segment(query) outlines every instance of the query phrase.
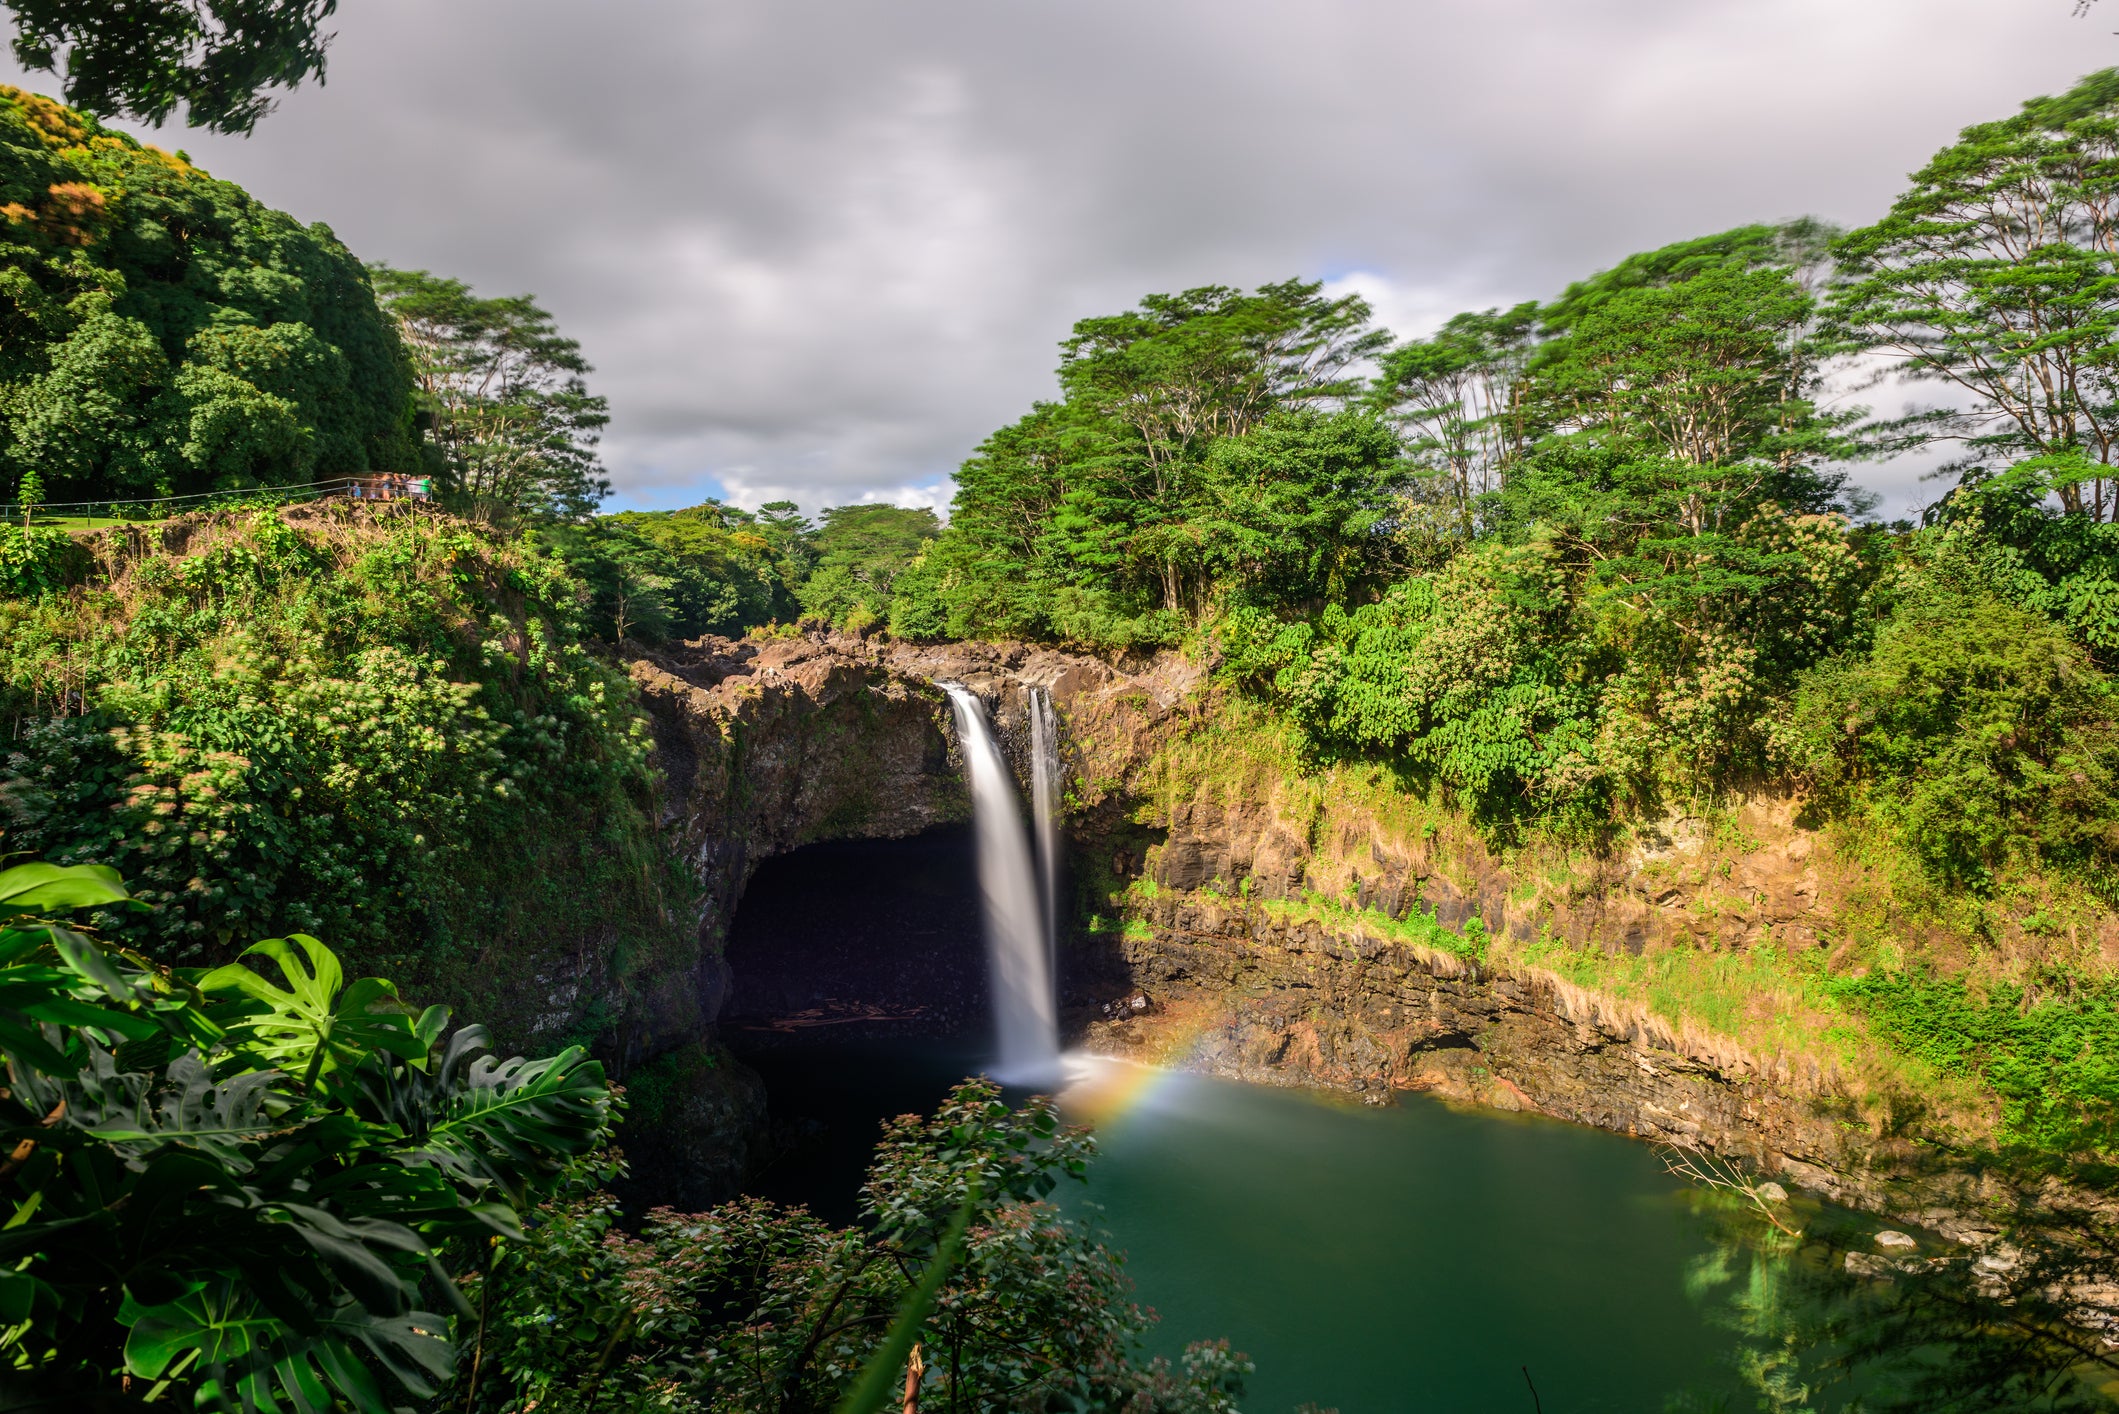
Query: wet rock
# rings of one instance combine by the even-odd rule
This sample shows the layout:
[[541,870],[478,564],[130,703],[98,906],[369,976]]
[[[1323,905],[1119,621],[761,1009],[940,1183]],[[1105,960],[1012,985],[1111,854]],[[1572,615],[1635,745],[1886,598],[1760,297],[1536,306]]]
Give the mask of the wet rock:
[[1918,1247],[1918,1241],[1906,1233],[1893,1230],[1884,1230],[1875,1234],[1874,1240],[1877,1246],[1891,1252],[1902,1253],[1915,1251]]

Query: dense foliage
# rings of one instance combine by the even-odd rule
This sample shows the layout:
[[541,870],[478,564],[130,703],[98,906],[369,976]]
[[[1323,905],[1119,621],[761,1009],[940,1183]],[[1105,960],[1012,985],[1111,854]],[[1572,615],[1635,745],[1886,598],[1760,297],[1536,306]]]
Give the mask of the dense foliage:
[[608,1136],[614,1116],[600,1065],[573,1048],[549,1060],[492,1059],[483,1027],[450,1029],[448,1009],[408,1007],[385,980],[345,982],[334,954],[307,936],[259,943],[245,955],[269,961],[278,981],[239,961],[207,972],[156,967],[54,920],[72,910],[135,908],[109,868],[31,864],[0,872],[0,1042],[10,1081],[0,1096],[1,1195],[12,1214],[0,1243],[0,1370],[13,1392],[81,1403],[129,1386],[149,1400],[171,1394],[204,1409],[387,1411],[436,1391],[453,1366],[446,1319],[427,1307],[463,1305],[439,1258],[520,1234],[520,1213],[581,1166]]
[[[1456,315],[1430,335],[1392,343],[1360,303],[1299,284],[1150,297],[1130,314],[1082,321],[1062,347],[1059,398],[993,435],[962,468],[951,523],[897,582],[890,627],[904,636],[1031,635],[1106,650],[1180,642],[1295,727],[1311,764],[1373,762],[1405,790],[1469,815],[1503,849],[1535,841],[1602,852],[1764,790],[1800,799],[1807,824],[1836,826],[1850,855],[1880,866],[1904,915],[1831,954],[1838,998],[1911,1059],[1980,1081],[1998,1099],[2000,1141],[2021,1154],[2113,1158],[2119,1078],[2105,1059],[2115,1001],[2088,932],[2039,913],[2055,897],[2119,902],[2119,553],[2111,463],[2119,305],[2109,205],[2119,177],[2119,76],[2107,72],[1946,147],[1878,224],[1842,234],[1812,221],[1747,226],[1637,254],[1543,302]],[[1956,482],[1918,526],[1874,524],[1849,472],[1861,458],[1954,438]],[[1946,410],[1876,420],[1843,394],[1881,366],[1949,386]],[[1980,938],[1973,954],[1928,955],[1914,914]],[[1920,1015],[1950,1037],[1945,1054],[1917,1038]],[[2015,928],[2042,943],[1990,948]]]
[[872,629],[891,616],[899,580],[922,572],[925,549],[941,529],[932,511],[877,505],[829,507],[814,524],[791,502],[770,502],[753,512],[710,501],[671,512],[621,512],[575,523],[547,523],[532,531],[531,542],[566,565],[591,593],[589,619],[597,633],[613,642],[628,639],[654,644],[713,634],[732,636],[766,625],[803,623],[860,632]]
[[1360,299],[1326,299],[1317,285],[1291,282],[1247,294],[1218,286],[1150,298],[1134,313],[1082,321],[1064,346],[1060,377],[1066,396],[992,436],[961,469],[949,530],[899,582],[890,614],[894,631],[913,636],[1008,634],[1118,644],[1175,642],[1188,620],[1229,592],[1272,606],[1315,606],[1373,581],[1378,567],[1367,553],[1403,474],[1394,437],[1376,416],[1344,406],[1358,385],[1351,369],[1381,346]]
[[231,487],[296,484],[336,475],[417,468],[408,367],[393,327],[378,309],[365,270],[325,227],[305,227],[191,165],[38,96],[0,87],[0,497],[16,498],[24,475],[36,472],[46,501],[140,498]]
[[[746,1198],[699,1215],[656,1210],[636,1237],[617,1229],[615,1206],[600,1193],[549,1204],[526,1240],[498,1246],[473,1292],[481,1377],[452,1393],[452,1406],[500,1413],[533,1407],[559,1414],[635,1411],[773,1411],[830,1409],[861,1373],[925,1278],[941,1276],[917,1336],[923,1371],[916,1398],[925,1409],[1087,1409],[1232,1414],[1247,1364],[1218,1344],[1192,1346],[1181,1374],[1138,1354],[1152,1317],[1131,1303],[1119,1260],[1081,1221],[1041,1201],[1063,1177],[1080,1178],[1094,1147],[1086,1134],[1061,1128],[1049,1100],[1010,1107],[989,1082],[966,1082],[928,1119],[906,1116],[889,1125],[862,1191],[862,1224],[837,1230],[804,1212]],[[886,1373],[904,1390],[902,1357]]]
[[940,533],[941,523],[932,511],[881,505],[849,505],[825,509],[811,540],[816,561],[798,596],[804,611],[856,632],[890,620],[895,587]]
[[801,611],[797,595],[813,556],[810,527],[790,502],[769,503],[755,513],[712,501],[674,512],[620,512],[580,524],[552,524],[534,531],[535,541],[568,567],[592,592],[591,616],[597,631],[613,642],[632,639],[651,643],[694,638],[704,634],[737,635],[754,626],[795,619]]
[[1903,426],[1960,437],[1970,467],[1987,468],[2029,455],[2072,463],[2075,472],[2054,487],[2065,510],[2099,523],[2119,516],[2119,485],[2108,473],[2119,446],[2119,385],[2108,351],[2119,332],[2119,225],[2111,201],[2119,191],[2119,71],[2106,70],[2057,97],[2034,99],[2010,119],[1973,126],[1920,170],[1884,219],[1837,242],[1846,277],[1829,311],[1835,331],[1850,346],[1894,353],[1905,371],[1956,393],[1947,405],[1914,414]]
[[273,104],[266,89],[294,87],[313,74],[321,77],[330,37],[319,29],[336,8],[336,0],[250,0],[246,3],[201,5],[189,0],[133,0],[115,12],[107,0],[6,0],[18,26],[11,49],[17,62],[28,68],[64,73],[68,102],[103,117],[134,116],[159,125],[181,104],[190,125],[226,132],[249,132]]
[[[557,560],[441,515],[344,508],[215,514],[170,529],[99,531],[66,591],[0,600],[0,700],[12,737],[0,762],[0,822],[9,850],[117,868],[155,912],[108,920],[111,931],[171,962],[224,958],[249,938],[308,931],[426,976],[472,949],[503,943],[523,952],[608,926],[644,961],[681,942],[671,906],[684,890],[656,844],[649,808],[648,736],[623,676],[586,649],[581,587]],[[56,576],[50,562],[30,559],[20,574]]]
[[[1967,130],[1880,225],[1840,236],[1810,221],[1746,227],[1636,255],[1540,304],[1459,315],[1431,335],[1390,346],[1359,303],[1298,284],[1149,297],[1135,313],[1083,321],[1062,348],[1061,399],[997,434],[963,467],[951,525],[899,583],[892,627],[905,634],[1031,634],[1109,647],[1200,638],[1219,654],[1227,676],[1287,710],[1318,752],[1380,756],[1507,836],[1533,824],[1597,834],[1771,781],[1795,781],[1895,825],[1946,885],[1986,889],[2012,866],[2065,867],[2100,882],[2112,857],[2107,654],[2119,591],[2103,485],[2100,374],[2119,289],[2102,271],[2109,134],[2119,126],[2119,79],[2101,74],[2005,123]],[[1857,458],[1940,432],[1971,436],[1963,486],[1918,534],[1868,524],[1847,470]],[[1847,356],[1899,353],[1913,375],[1954,380],[1963,398],[1951,414],[1880,424],[1823,401]],[[2051,407],[2017,404],[2053,388]]]

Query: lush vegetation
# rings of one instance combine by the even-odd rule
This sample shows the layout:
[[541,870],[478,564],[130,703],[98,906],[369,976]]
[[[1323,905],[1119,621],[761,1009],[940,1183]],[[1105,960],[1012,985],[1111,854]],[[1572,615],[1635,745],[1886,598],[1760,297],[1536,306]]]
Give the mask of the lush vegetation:
[[202,1409],[384,1411],[438,1391],[453,1367],[445,1308],[469,1311],[442,1261],[521,1234],[520,1217],[563,1178],[582,1171],[609,1134],[614,1112],[600,1067],[577,1048],[537,1061],[487,1058],[483,1027],[451,1028],[447,1008],[413,1009],[373,977],[346,984],[335,956],[310,937],[270,940],[249,949],[278,979],[238,961],[210,971],[161,968],[57,920],[74,911],[138,909],[109,868],[28,864],[0,873],[0,1041],[10,1080],[0,1099],[0,1134],[10,1149],[0,1188],[9,1210],[0,1287],[0,1373],[46,1400],[90,1401],[128,1387],[149,1401],[173,1393]]
[[[8,849],[49,861],[0,875],[0,1049],[6,1052],[0,1360],[69,1399],[132,1383],[206,1408],[387,1409],[413,1397],[471,1410],[819,1409],[920,1350],[931,1397],[972,1406],[1230,1409],[1242,1362],[1208,1345],[1177,1372],[1139,1357],[1146,1320],[1094,1233],[1040,1201],[1090,1153],[1040,1102],[1011,1110],[978,1085],[888,1135],[852,1229],[753,1202],[621,1228],[610,1196],[612,1097],[578,1047],[541,1062],[478,1059],[485,1034],[342,972],[312,933],[417,985],[470,996],[496,957],[530,972],[594,935],[618,983],[692,960],[689,879],[656,840],[646,726],[606,648],[795,623],[912,638],[1017,636],[1111,651],[1178,645],[1215,663],[1223,708],[1200,771],[1242,770],[1247,729],[1273,745],[1274,790],[1359,796],[1429,832],[1456,820],[1491,847],[1581,859],[1763,790],[1790,794],[1893,894],[1817,951],[1615,957],[1376,914],[1358,888],[1258,906],[1488,961],[1523,960],[1658,1009],[1887,1070],[1895,1084],[1985,1095],[2007,1157],[2094,1173],[2119,1158],[2119,985],[2081,920],[2119,907],[2119,386],[2110,352],[2119,336],[2119,74],[1966,132],[1870,227],[1749,226],[1637,255],[1540,303],[1467,313],[1403,342],[1315,283],[1195,288],[1078,325],[1062,347],[1058,391],[964,463],[951,516],[873,505],[592,514],[606,492],[584,356],[535,301],[355,260],[332,238],[51,101],[0,88],[0,471],[20,501],[129,500],[380,470],[428,471],[469,520],[411,508],[226,509],[149,530],[0,526],[0,820]],[[102,107],[247,127],[264,88],[317,70],[322,6],[294,4],[211,25],[181,5],[153,55],[83,47],[75,85]],[[1744,1297],[1762,1398],[1796,1398],[1801,1353],[1946,1338],[1895,1301],[1882,1325],[1777,1302],[1760,1267]],[[1918,526],[1874,524],[1848,470],[1863,457],[1951,438],[1957,483]],[[1880,356],[1949,390],[1943,410],[1876,420],[1834,398],[1849,369]],[[70,7],[13,0],[33,62],[78,39]],[[581,1041],[608,1040],[609,1017],[586,1005],[564,1019]],[[1982,1307],[1978,1341],[2030,1329]],[[1966,1399],[2017,1397],[2008,1364]],[[493,1010],[503,1036],[550,1019]]]
[[399,332],[412,363],[422,412],[434,435],[425,450],[444,487],[470,506],[577,519],[591,511],[609,491],[595,448],[608,418],[606,399],[588,393],[584,376],[591,371],[576,341],[559,334],[552,317],[529,296],[479,297],[461,281],[377,264],[370,267],[376,292]]
[[[2108,200],[2119,184],[2119,76],[2109,73],[1962,134],[1875,225],[1841,233],[1808,221],[1742,228],[1636,255],[1542,303],[1457,315],[1431,335],[1392,344],[1359,303],[1302,283],[1149,297],[1130,314],[1083,321],[1062,348],[1059,398],[995,434],[963,468],[951,523],[898,580],[889,622],[906,636],[1022,635],[1096,648],[1183,645],[1297,733],[1300,772],[1367,763],[1407,795],[1474,821],[1489,848],[1608,852],[1681,816],[1710,819],[1760,790],[1802,797],[1807,819],[1888,882],[1892,902],[1836,924],[1830,974],[1790,982],[1843,1026],[1862,1015],[1915,1073],[1975,1080],[1995,1098],[2000,1137],[2020,1155],[2119,1157],[2110,970],[2084,917],[2119,904],[2119,700],[2115,700],[2119,387],[2108,374],[2119,309]],[[1918,526],[1876,524],[1849,474],[1862,458],[1944,439],[1961,448],[1950,489]],[[1881,358],[1950,392],[1944,410],[1872,418],[1841,395]]]
[[628,639],[654,644],[713,634],[735,637],[755,627],[798,624],[857,632],[874,631],[893,615],[899,583],[921,573],[925,549],[940,531],[932,511],[866,504],[828,508],[814,524],[791,502],[770,502],[753,512],[712,501],[673,512],[621,512],[578,523],[550,522],[534,529],[534,542],[568,567],[591,592],[590,619],[597,633],[613,642]]
[[901,578],[920,562],[927,547],[940,533],[941,523],[931,511],[869,504],[827,508],[813,536],[815,562],[798,595],[805,612],[857,633],[891,620],[895,590]]
[[866,1222],[846,1231],[748,1199],[700,1215],[657,1211],[637,1238],[615,1229],[616,1204],[594,1186],[619,1170],[606,1148],[619,1112],[600,1065],[576,1047],[544,1060],[491,1059],[485,1029],[403,1003],[387,980],[345,981],[336,956],[310,936],[267,940],[215,970],[163,968],[61,921],[68,913],[140,911],[108,867],[28,864],[0,873],[0,1043],[10,1082],[0,1099],[1,1191],[11,1215],[0,1243],[0,1375],[10,1395],[101,1404],[121,1391],[210,1410],[390,1411],[414,1399],[438,1409],[594,1411],[828,1409],[875,1365],[895,1383],[908,1334],[925,1356],[924,1397],[982,1407],[1087,1407],[1204,1414],[1233,1409],[1247,1366],[1220,1345],[1194,1346],[1181,1375],[1138,1352],[1151,1317],[1129,1302],[1119,1260],[1081,1223],[1040,1202],[1063,1176],[1079,1177],[1094,1148],[1085,1133],[1061,1129],[1048,1101],[1010,1108],[991,1085],[967,1082],[930,1121],[901,1120],[884,1141],[864,1195]]
[[[591,1193],[548,1205],[528,1240],[498,1249],[470,1298],[478,1306],[483,1378],[461,1395],[461,1407],[498,1413],[531,1407],[573,1414],[648,1410],[826,1410],[869,1367],[928,1279],[923,1318],[904,1333],[916,1342],[920,1407],[1233,1412],[1247,1364],[1218,1343],[1192,1346],[1179,1373],[1138,1351],[1153,1317],[1131,1303],[1119,1260],[1083,1222],[1042,1201],[1061,1180],[1081,1177],[1094,1148],[1088,1135],[1060,1127],[1049,1100],[1010,1107],[989,1082],[966,1082],[928,1119],[906,1116],[888,1126],[862,1193],[862,1224],[837,1230],[805,1213],[746,1198],[699,1215],[656,1210],[636,1236],[620,1230],[609,1198]],[[905,1388],[906,1349],[884,1361],[894,1397]]]
[[225,959],[250,938],[300,931],[328,937],[425,984],[448,987],[490,947],[540,957],[585,934],[614,928],[623,966],[646,968],[691,946],[681,919],[689,885],[661,850],[652,826],[647,732],[622,673],[588,650],[583,588],[553,555],[446,517],[340,508],[221,513],[185,524],[182,555],[161,547],[162,531],[112,529],[80,545],[59,531],[10,529],[4,564],[16,578],[69,586],[0,600],[0,707],[12,737],[0,765],[7,847],[61,862],[112,865],[155,911],[107,919],[109,931],[170,963]]
[[303,226],[189,164],[31,93],[0,87],[0,481],[9,500],[33,472],[48,501],[142,498],[230,487],[298,483],[336,475],[417,468],[409,366],[360,264],[325,228]]

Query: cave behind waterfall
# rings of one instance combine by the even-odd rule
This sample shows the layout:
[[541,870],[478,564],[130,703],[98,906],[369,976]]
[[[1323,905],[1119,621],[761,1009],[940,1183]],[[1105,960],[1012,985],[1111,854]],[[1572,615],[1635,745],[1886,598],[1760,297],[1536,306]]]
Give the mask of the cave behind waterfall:
[[947,826],[904,839],[832,842],[807,846],[760,864],[739,901],[726,949],[733,987],[720,1022],[729,1047],[764,1078],[774,1125],[773,1158],[747,1185],[749,1191],[784,1202],[802,1202],[829,1220],[847,1221],[883,1116],[931,1111],[952,1084],[986,1065],[991,1047],[986,968],[973,838],[968,826]]

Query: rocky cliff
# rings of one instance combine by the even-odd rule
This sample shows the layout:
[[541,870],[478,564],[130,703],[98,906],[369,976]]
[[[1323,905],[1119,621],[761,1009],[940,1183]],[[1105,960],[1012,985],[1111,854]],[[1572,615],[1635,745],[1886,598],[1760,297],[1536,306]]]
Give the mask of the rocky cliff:
[[[729,982],[719,946],[745,881],[759,860],[819,839],[909,835],[966,813],[941,679],[978,691],[1023,768],[1028,692],[1049,691],[1065,725],[1069,832],[1078,908],[1062,947],[1063,1010],[1076,1037],[1096,1048],[1262,1082],[1322,1085],[1376,1095],[1415,1088],[1709,1149],[1842,1201],[1943,1228],[1968,1224],[1988,1181],[1950,1153],[1979,1116],[1913,1113],[1845,1060],[1805,1046],[1791,1017],[1740,1016],[1751,1037],[1573,981],[1525,960],[1543,946],[1625,958],[1794,956],[1834,946],[1840,918],[1872,884],[1779,801],[1758,801],[1716,826],[1675,819],[1630,852],[1608,858],[1491,850],[1463,821],[1374,771],[1310,769],[1264,721],[1208,687],[1200,669],[1173,655],[1113,662],[1018,645],[908,645],[841,637],[695,644],[635,657],[631,673],[654,720],[667,782],[665,826],[698,872],[699,1014],[715,1016]],[[755,1088],[702,1037],[639,1036],[641,1054],[664,1054],[656,1162],[691,1200],[734,1186],[763,1107]],[[1434,948],[1393,925],[1409,918],[1442,931]]]
[[772,856],[825,840],[901,837],[966,817],[969,808],[942,681],[963,682],[985,699],[1001,736],[1024,769],[1028,691],[1042,687],[1109,742],[1145,742],[1156,720],[1186,699],[1200,676],[1177,659],[1163,659],[1123,668],[1082,657],[1015,645],[965,644],[925,647],[842,637],[735,641],[709,638],[663,650],[633,648],[628,669],[653,726],[662,783],[662,829],[698,884],[691,925],[698,942],[694,964],[674,986],[644,989],[613,1030],[635,1106],[626,1144],[641,1188],[666,1201],[698,1206],[733,1192],[757,1156],[766,1103],[756,1079],[717,1046],[713,1027],[730,993],[724,946],[737,902],[756,865]]

